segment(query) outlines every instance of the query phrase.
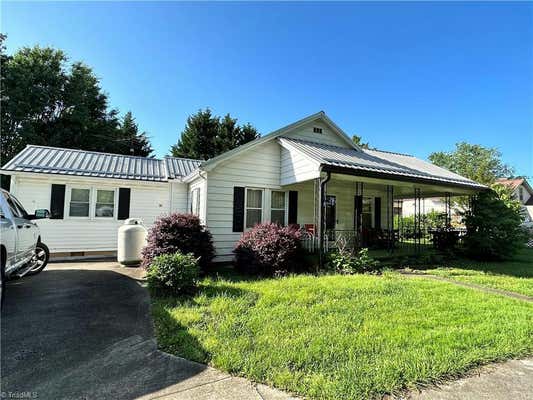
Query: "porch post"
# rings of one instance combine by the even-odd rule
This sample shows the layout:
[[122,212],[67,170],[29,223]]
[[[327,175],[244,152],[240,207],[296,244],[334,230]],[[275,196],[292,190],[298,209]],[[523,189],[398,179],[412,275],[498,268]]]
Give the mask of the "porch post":
[[387,185],[387,247],[389,252],[392,252],[394,243],[393,242],[393,230],[394,224],[393,220],[394,216],[394,189],[392,185]]
[[319,265],[322,269],[324,265],[324,256],[325,252],[324,245],[325,223],[325,213],[326,185],[331,177],[331,173],[328,171],[326,177],[320,182],[319,189],[320,212],[319,213],[320,226],[319,231]]
[[446,223],[446,228],[450,228],[451,226],[451,194],[448,192],[446,192],[445,195],[445,206],[446,218],[445,225]]
[[415,251],[417,254],[420,252],[421,238],[421,195],[419,188],[415,188],[414,191],[414,233]]

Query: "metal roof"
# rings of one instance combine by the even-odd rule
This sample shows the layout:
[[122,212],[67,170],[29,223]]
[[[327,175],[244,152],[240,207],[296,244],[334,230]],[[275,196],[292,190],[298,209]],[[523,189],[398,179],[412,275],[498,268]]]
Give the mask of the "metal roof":
[[409,155],[382,151],[365,149],[357,150],[297,139],[283,137],[278,139],[280,143],[286,147],[295,149],[320,164],[328,166],[342,168],[381,173],[401,177],[414,178],[427,181],[434,181],[471,187],[481,189],[485,186],[440,167]]
[[152,158],[70,149],[43,146],[29,145],[1,168],[5,171],[16,171],[92,177],[153,181],[165,181],[186,176],[201,163],[201,161],[187,159],[168,157],[163,160]]
[[186,176],[190,174],[197,169],[202,162],[201,160],[188,159],[184,158],[166,157],[165,160],[168,176],[169,179],[173,179]]

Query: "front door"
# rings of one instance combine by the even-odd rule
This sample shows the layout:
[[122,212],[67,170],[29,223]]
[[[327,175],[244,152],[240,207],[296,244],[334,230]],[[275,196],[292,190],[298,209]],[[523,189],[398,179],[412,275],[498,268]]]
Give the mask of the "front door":
[[327,235],[330,240],[334,240],[335,231],[336,225],[336,197],[331,195],[326,195],[325,219],[326,231]]

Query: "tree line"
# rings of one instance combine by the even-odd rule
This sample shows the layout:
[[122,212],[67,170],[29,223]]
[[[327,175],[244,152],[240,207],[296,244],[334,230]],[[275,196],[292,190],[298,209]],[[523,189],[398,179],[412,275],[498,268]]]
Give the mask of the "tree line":
[[[81,62],[71,62],[63,51],[49,47],[23,47],[11,55],[6,54],[6,35],[0,34],[0,104],[0,164],[4,165],[28,144],[51,146],[150,157],[154,151],[147,133],[140,129],[131,111],[126,112],[121,118],[118,109],[110,107],[108,95],[100,88],[100,81],[89,66]],[[216,116],[207,108],[189,116],[177,144],[171,147],[170,154],[175,156],[199,159],[208,159],[259,137],[259,133],[250,123],[239,125],[236,119],[227,114],[223,118]]]

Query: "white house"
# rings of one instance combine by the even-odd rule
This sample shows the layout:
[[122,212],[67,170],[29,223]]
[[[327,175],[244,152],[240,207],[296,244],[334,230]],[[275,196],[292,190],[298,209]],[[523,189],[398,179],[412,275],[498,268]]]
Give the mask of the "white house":
[[394,200],[406,198],[440,197],[447,195],[470,195],[486,188],[482,185],[444,169],[408,155],[360,148],[323,112],[319,112],[207,161],[192,160],[167,157],[163,160],[29,145],[1,169],[1,173],[11,175],[11,189],[27,209],[48,208],[52,214],[52,219],[39,221],[43,238],[53,253],[66,253],[73,255],[116,250],[116,231],[124,218],[140,217],[149,227],[159,215],[171,212],[192,212],[198,215],[213,234],[218,262],[231,260],[233,247],[243,231],[262,221],[274,221],[286,224],[298,224],[322,242],[347,232],[358,235],[391,233]]
[[500,179],[496,182],[508,187],[513,191],[514,196],[523,206],[523,213],[525,222],[529,222],[533,221],[533,189],[528,182],[524,177],[520,177],[512,179]]

